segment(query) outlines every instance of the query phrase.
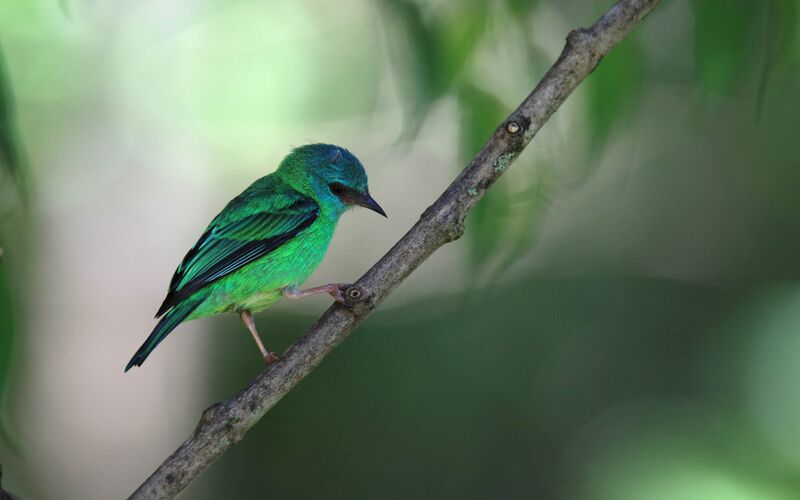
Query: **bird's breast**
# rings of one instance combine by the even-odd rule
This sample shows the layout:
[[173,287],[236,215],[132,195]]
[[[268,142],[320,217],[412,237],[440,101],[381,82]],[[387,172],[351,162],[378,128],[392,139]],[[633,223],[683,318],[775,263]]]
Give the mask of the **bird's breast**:
[[212,294],[208,303],[208,314],[214,314],[218,312],[247,310],[256,311],[263,309],[277,302],[282,296],[282,289],[288,286],[299,286],[304,283],[322,261],[330,243],[336,222],[320,217],[317,221],[295,237],[264,257],[245,266],[214,284]]

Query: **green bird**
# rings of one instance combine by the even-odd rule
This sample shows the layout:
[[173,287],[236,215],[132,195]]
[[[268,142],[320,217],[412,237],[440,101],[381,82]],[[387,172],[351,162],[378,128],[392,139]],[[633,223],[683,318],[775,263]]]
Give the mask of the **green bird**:
[[254,339],[267,365],[280,358],[264,347],[255,326],[252,314],[272,305],[283,297],[295,299],[318,293],[327,293],[343,304],[343,284],[330,284],[304,290],[298,288],[322,261],[341,215],[355,204],[387,216],[369,192],[367,175],[360,161],[346,149],[329,144],[311,144],[294,149],[281,163],[276,171],[257,180],[225,206],[186,255],[172,277],[166,297],[155,316],[161,320],[125,367],[126,373],[133,365],[140,366],[159,343],[182,322],[226,312],[237,312]]

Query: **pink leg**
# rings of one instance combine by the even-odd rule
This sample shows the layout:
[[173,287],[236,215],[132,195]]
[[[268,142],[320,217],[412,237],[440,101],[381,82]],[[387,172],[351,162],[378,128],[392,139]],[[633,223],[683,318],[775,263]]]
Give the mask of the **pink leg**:
[[259,336],[255,326],[252,314],[249,310],[240,311],[240,317],[245,326],[246,326],[252,335],[263,357],[265,364],[269,365],[279,360],[279,356],[274,353],[267,351]]
[[284,297],[291,299],[297,299],[316,294],[325,293],[330,294],[338,303],[346,304],[346,302],[343,291],[345,289],[351,285],[339,283],[333,283],[324,285],[304,290],[300,290],[296,287],[285,287],[283,290]]

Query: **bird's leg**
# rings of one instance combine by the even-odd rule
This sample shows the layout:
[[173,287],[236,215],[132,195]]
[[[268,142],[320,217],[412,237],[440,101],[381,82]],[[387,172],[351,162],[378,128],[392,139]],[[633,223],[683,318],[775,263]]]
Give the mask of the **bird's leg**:
[[267,351],[256,329],[251,311],[247,310],[244,310],[239,313],[243,323],[250,332],[260,351],[263,357],[265,364],[269,365],[279,360],[279,356],[274,353]]
[[294,286],[285,287],[283,290],[284,297],[291,299],[297,299],[316,294],[323,293],[329,294],[338,302],[342,304],[347,304],[344,294],[344,290],[350,286],[349,284],[335,283],[324,285],[304,290],[300,290]]

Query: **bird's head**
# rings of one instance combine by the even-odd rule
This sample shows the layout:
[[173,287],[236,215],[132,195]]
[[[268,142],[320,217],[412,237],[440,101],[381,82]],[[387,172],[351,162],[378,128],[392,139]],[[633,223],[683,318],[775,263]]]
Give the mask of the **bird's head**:
[[337,146],[325,144],[311,144],[296,148],[283,160],[278,171],[293,188],[323,204],[332,207],[341,212],[355,205],[359,205],[386,216],[384,211],[369,193],[367,175],[361,162],[349,151]]

